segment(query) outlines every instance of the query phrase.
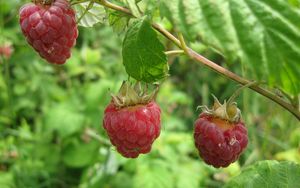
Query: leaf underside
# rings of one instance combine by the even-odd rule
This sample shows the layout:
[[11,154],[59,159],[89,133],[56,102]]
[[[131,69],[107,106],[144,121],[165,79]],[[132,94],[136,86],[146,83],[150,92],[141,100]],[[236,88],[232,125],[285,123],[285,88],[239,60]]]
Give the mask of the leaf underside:
[[184,33],[185,37],[192,41],[200,39],[210,47],[222,54],[229,63],[234,63],[238,59],[242,62],[251,78],[267,81],[272,87],[276,86],[281,88],[286,92],[294,96],[300,93],[300,84],[298,83],[300,79],[300,12],[294,8],[284,0],[187,0],[183,1],[179,0],[175,0],[171,3],[166,0],[162,0],[161,5],[161,14],[169,20]]
[[99,23],[103,23],[106,17],[106,12],[104,7],[100,5],[93,3],[94,4],[90,4],[90,2],[82,2],[84,3],[76,4],[74,7],[76,14],[77,21],[79,18],[80,20],[78,24],[79,25],[85,27],[92,27],[96,24]]

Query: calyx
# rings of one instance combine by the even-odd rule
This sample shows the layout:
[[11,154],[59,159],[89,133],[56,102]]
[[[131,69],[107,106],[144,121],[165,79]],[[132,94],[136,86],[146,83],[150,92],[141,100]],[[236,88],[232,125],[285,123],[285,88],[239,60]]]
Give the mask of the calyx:
[[149,95],[147,90],[148,90],[147,86],[142,89],[140,82],[138,82],[133,86],[129,83],[126,81],[125,80],[122,84],[120,89],[117,95],[112,95],[112,100],[115,106],[117,106],[119,108],[138,105],[147,104],[154,100],[158,91],[158,87],[156,87],[154,91],[150,92],[150,94]]
[[200,107],[203,111],[203,112],[214,116],[215,117],[222,119],[227,120],[230,122],[237,122],[240,120],[241,116],[241,112],[239,108],[237,107],[237,103],[230,100],[226,101],[226,99],[223,104],[220,103],[218,99],[214,96],[214,104],[212,108],[213,109],[210,109],[206,106],[200,106]]
[[46,5],[50,5],[56,0],[32,0],[32,2],[35,4]]

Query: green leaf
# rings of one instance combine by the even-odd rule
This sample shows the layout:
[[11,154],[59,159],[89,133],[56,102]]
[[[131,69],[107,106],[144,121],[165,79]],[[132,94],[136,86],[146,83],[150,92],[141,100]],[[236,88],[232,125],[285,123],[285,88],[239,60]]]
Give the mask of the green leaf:
[[74,138],[73,138],[64,146],[63,153],[63,162],[67,165],[71,167],[75,167],[77,168],[86,166],[91,164],[97,156],[97,152],[99,147],[99,144],[95,141],[93,140],[88,143],[86,143],[78,139]]
[[104,7],[94,3],[86,2],[82,2],[84,3],[76,4],[74,7],[76,14],[76,18],[80,20],[78,24],[79,25],[85,27],[91,27],[98,23],[103,23],[106,16],[106,12],[104,8]]
[[3,188],[8,188],[15,187],[14,182],[14,178],[12,173],[8,172],[0,172],[0,186]]
[[255,78],[259,80],[268,81],[270,86],[275,87],[279,87],[288,93],[295,96],[300,92],[300,84],[297,83],[300,79],[300,68],[299,64],[300,58],[300,12],[297,10],[286,1],[282,0],[186,0],[184,1],[176,0],[171,3],[167,0],[163,0],[161,4],[161,14],[170,20],[175,25],[191,40],[195,40],[200,37],[207,45],[223,55],[229,63],[234,63],[238,59],[243,63],[246,68],[247,74],[251,79]]
[[225,186],[229,188],[234,187],[276,187],[280,188],[281,187],[285,187],[294,188],[299,187],[300,183],[300,177],[299,179],[300,169],[300,165],[295,163],[289,162],[265,161],[261,161],[243,170],[240,175],[232,178]]
[[172,175],[168,169],[166,165],[168,164],[160,160],[154,160],[152,159],[150,163],[150,164],[145,163],[141,164],[138,166],[137,173],[134,177],[134,188],[142,188],[140,187],[147,188],[172,188],[174,187],[174,183]]
[[45,120],[45,124],[44,129],[49,132],[53,131],[57,131],[59,135],[63,138],[75,133],[80,130],[83,126],[84,120],[84,116],[80,113],[77,111],[75,106],[68,103],[64,104],[57,104],[59,105],[53,107],[46,113]]
[[127,4],[128,4],[129,8],[134,16],[136,17],[140,17],[141,15],[141,13],[140,13],[136,4],[136,1],[134,0],[126,0]]
[[300,163],[300,159],[299,150],[298,148],[293,148],[295,149],[291,149],[281,152],[278,153],[274,156],[276,160],[285,160],[292,161],[298,163]]
[[89,63],[94,64],[99,63],[99,62],[101,58],[100,50],[98,49],[93,49],[87,46],[84,46],[81,51],[81,58],[87,63]]
[[108,16],[108,20],[111,27],[112,25],[113,30],[118,33],[120,33],[124,31],[127,26],[130,19],[127,15],[121,12],[116,11],[112,11],[109,9],[107,10],[109,15]]
[[200,181],[202,176],[199,172],[201,168],[199,162],[194,162],[194,164],[192,163],[183,164],[179,166],[175,166],[176,168],[176,182],[177,188],[187,187],[190,188],[199,188],[200,185],[199,184]]
[[151,26],[150,22],[145,18],[138,20],[131,25],[126,34],[125,38],[123,42],[123,48],[122,52],[124,65],[128,74],[137,80],[142,81],[149,83],[157,81],[166,77],[168,69],[167,58],[164,52],[164,47],[157,37],[156,33]]
[[288,0],[289,3],[294,6],[299,8],[300,6],[300,1],[298,0]]

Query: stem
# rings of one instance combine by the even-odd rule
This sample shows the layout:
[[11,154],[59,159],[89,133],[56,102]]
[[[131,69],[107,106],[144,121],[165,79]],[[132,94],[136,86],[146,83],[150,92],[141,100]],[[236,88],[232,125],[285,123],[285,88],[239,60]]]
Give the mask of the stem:
[[186,44],[183,36],[182,33],[179,33],[178,36],[179,36],[179,40],[181,45],[181,47],[185,53],[186,55],[190,56],[188,48]]
[[86,131],[86,134],[92,138],[98,141],[105,146],[110,147],[111,147],[111,146],[110,142],[96,133],[92,130],[90,130],[90,129]]
[[90,2],[90,0],[71,0],[70,2],[71,6],[73,6],[77,4],[85,3],[86,2]]
[[8,101],[7,100],[8,104],[8,112],[9,114],[8,116],[12,122],[13,118],[13,115],[14,117],[13,112],[12,106],[11,93],[11,89],[10,85],[11,87],[10,80],[10,67],[9,60],[7,60],[4,56],[3,59],[3,63],[5,67],[4,72],[5,70],[5,78],[7,93],[8,99],[7,97]]
[[[251,83],[252,82],[230,71],[208,59],[199,54],[192,49],[187,46],[184,48],[182,45],[180,40],[178,39],[168,31],[159,25],[155,23],[152,23],[152,27],[163,35],[170,40],[177,46],[181,49],[183,50],[187,50],[186,56],[187,54],[190,58],[195,60],[196,62],[206,66],[218,73],[230,79],[243,85],[246,85]],[[258,93],[275,102],[287,110],[292,114],[299,120],[300,120],[300,111],[297,109],[291,104],[287,102],[271,92],[257,85],[253,85],[249,87],[249,88]],[[106,0],[97,0],[96,3],[98,3],[104,6],[127,14],[133,17],[134,17],[132,13],[131,13],[129,9],[114,4],[109,2]]]
[[108,8],[122,12],[127,14],[133,17],[134,17],[134,16],[129,9],[125,8],[121,6],[116,5],[106,0],[95,0],[95,2]]
[[249,83],[245,85],[244,85],[236,90],[228,100],[227,103],[230,104],[237,98],[235,97],[238,97],[242,91],[244,89],[254,85],[256,85],[259,83],[256,81],[254,81]]
[[169,56],[169,55],[173,55],[184,54],[185,53],[184,50],[173,50],[171,51],[166,51],[165,54]]
[[[244,85],[251,83],[252,82],[248,80],[239,76],[228,70],[220,66],[204,57],[190,49],[189,49],[191,56],[191,58],[195,60],[199,63],[203,64],[206,66],[232,80]],[[299,120],[300,120],[300,112],[289,103],[279,97],[271,92],[259,86],[255,85],[248,87],[251,89],[275,102],[287,110],[291,113]]]
[[94,0],[90,1],[88,5],[85,9],[83,13],[82,15],[81,13],[81,15],[76,22],[76,24],[78,24],[87,12],[93,7],[94,1],[92,1]]

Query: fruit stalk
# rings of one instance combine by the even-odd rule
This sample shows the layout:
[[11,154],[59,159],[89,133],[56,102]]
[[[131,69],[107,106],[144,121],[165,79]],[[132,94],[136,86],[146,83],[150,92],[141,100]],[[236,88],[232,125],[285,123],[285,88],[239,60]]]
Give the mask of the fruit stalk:
[[[187,46],[183,47],[179,39],[175,37],[175,36],[165,29],[159,25],[155,23],[152,23],[152,27],[174,43],[177,46],[181,49],[184,50],[189,57],[202,65],[204,65],[208,67],[214,71],[230,79],[243,85],[247,85],[248,84],[252,82],[240,76],[221,66],[199,54],[192,49]],[[295,107],[291,104],[287,102],[283,99],[268,90],[261,87],[257,85],[253,85],[249,87],[249,88],[267,98],[273,101],[278,104],[282,107],[284,108],[297,118],[299,121],[300,119],[300,111]],[[108,8],[125,13],[133,17],[135,17],[130,11],[130,10],[124,7],[117,5],[114,4],[106,0],[96,0],[95,2]]]

